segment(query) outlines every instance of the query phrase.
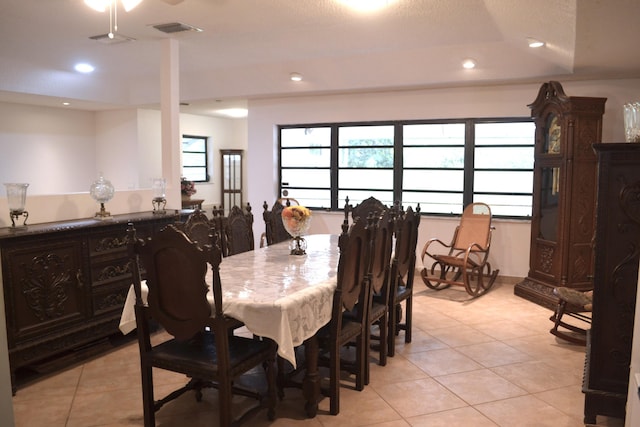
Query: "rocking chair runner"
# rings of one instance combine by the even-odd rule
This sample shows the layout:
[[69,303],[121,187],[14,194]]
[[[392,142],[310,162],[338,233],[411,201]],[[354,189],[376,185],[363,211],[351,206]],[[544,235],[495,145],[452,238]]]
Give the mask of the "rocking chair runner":
[[566,315],[583,322],[588,326],[591,322],[590,312],[592,311],[593,299],[593,290],[589,291],[582,291],[565,287],[558,287],[553,290],[554,295],[558,296],[558,304],[554,313],[550,318],[554,325],[550,333],[560,338],[579,345],[586,345],[586,329],[564,321],[562,316]]
[[[460,223],[455,230],[452,242],[448,245],[436,238],[428,240],[423,248],[421,257],[423,264],[421,275],[424,282],[429,288],[439,290],[444,289],[452,285],[464,286],[468,294],[475,296],[479,296],[491,288],[500,270],[492,270],[488,259],[490,248],[492,229],[490,207],[484,203],[472,203],[465,208]],[[434,261],[429,270],[425,264],[425,257],[430,257]],[[446,251],[440,254],[435,250]]]

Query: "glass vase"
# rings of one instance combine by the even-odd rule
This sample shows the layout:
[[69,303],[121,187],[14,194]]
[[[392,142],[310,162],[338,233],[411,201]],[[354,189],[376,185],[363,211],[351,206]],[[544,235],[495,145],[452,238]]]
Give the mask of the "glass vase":
[[16,227],[16,221],[19,216],[24,216],[24,220],[23,225],[26,225],[26,221],[28,217],[28,213],[25,209],[27,187],[28,189],[29,183],[5,183],[8,206],[10,211],[10,215],[12,223],[12,227]]
[[311,217],[307,217],[303,219],[288,218],[282,217],[283,224],[285,229],[293,238],[290,244],[290,255],[306,255],[307,242],[302,236],[308,232],[310,225]]
[[628,103],[623,105],[624,116],[625,136],[626,142],[640,142],[640,102],[636,102],[632,103]]

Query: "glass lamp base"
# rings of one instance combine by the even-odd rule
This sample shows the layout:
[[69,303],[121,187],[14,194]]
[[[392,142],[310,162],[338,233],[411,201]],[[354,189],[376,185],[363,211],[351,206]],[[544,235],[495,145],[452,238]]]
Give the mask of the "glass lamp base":
[[[10,214],[12,225],[13,228],[18,227],[25,227],[27,226],[26,222],[28,218],[29,215],[27,211],[23,210],[10,210]],[[22,216],[24,217],[23,223],[22,225],[18,224],[16,226],[16,223],[21,215]]]
[[166,198],[162,197],[156,197],[152,199],[153,210],[153,214],[166,214],[165,205],[166,207]]
[[100,220],[108,220],[112,219],[110,212],[106,211],[104,205],[104,203],[100,203],[100,211],[96,213],[94,218]]
[[307,243],[305,239],[300,236],[295,236],[291,242],[290,243],[289,247],[291,251],[290,254],[293,255],[305,255],[306,253]]

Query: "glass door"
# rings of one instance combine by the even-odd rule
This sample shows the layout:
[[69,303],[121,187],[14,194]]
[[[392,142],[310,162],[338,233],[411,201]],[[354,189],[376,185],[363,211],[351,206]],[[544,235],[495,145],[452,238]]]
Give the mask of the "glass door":
[[222,164],[221,171],[222,175],[221,184],[222,203],[225,214],[227,216],[232,206],[236,205],[242,208],[242,160],[243,150],[221,150],[221,160]]

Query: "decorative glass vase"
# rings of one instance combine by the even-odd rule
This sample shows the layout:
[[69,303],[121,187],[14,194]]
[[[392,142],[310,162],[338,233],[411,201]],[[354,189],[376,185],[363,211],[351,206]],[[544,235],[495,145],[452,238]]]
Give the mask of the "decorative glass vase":
[[624,114],[625,136],[626,142],[640,142],[640,102],[636,102],[632,103],[628,103],[623,105]]
[[154,214],[166,214],[165,206],[166,208],[166,180],[163,178],[152,178],[152,187],[153,197],[152,201],[153,211]]
[[282,219],[285,230],[293,237],[293,239],[290,244],[291,255],[305,255],[306,253],[307,244],[305,240],[302,236],[308,232],[310,225],[311,219],[310,215],[302,219],[291,218],[287,218],[283,216]]
[[16,227],[16,221],[20,216],[24,216],[23,226],[26,226],[26,221],[28,217],[28,213],[25,209],[27,187],[28,189],[29,183],[5,183],[8,205],[10,211],[10,215],[12,223],[12,227]]
[[93,199],[100,203],[100,211],[96,213],[95,218],[100,219],[106,219],[111,218],[111,214],[105,210],[104,204],[113,198],[115,190],[113,186],[110,181],[105,179],[101,173],[99,178],[93,182],[90,188],[90,194]]

